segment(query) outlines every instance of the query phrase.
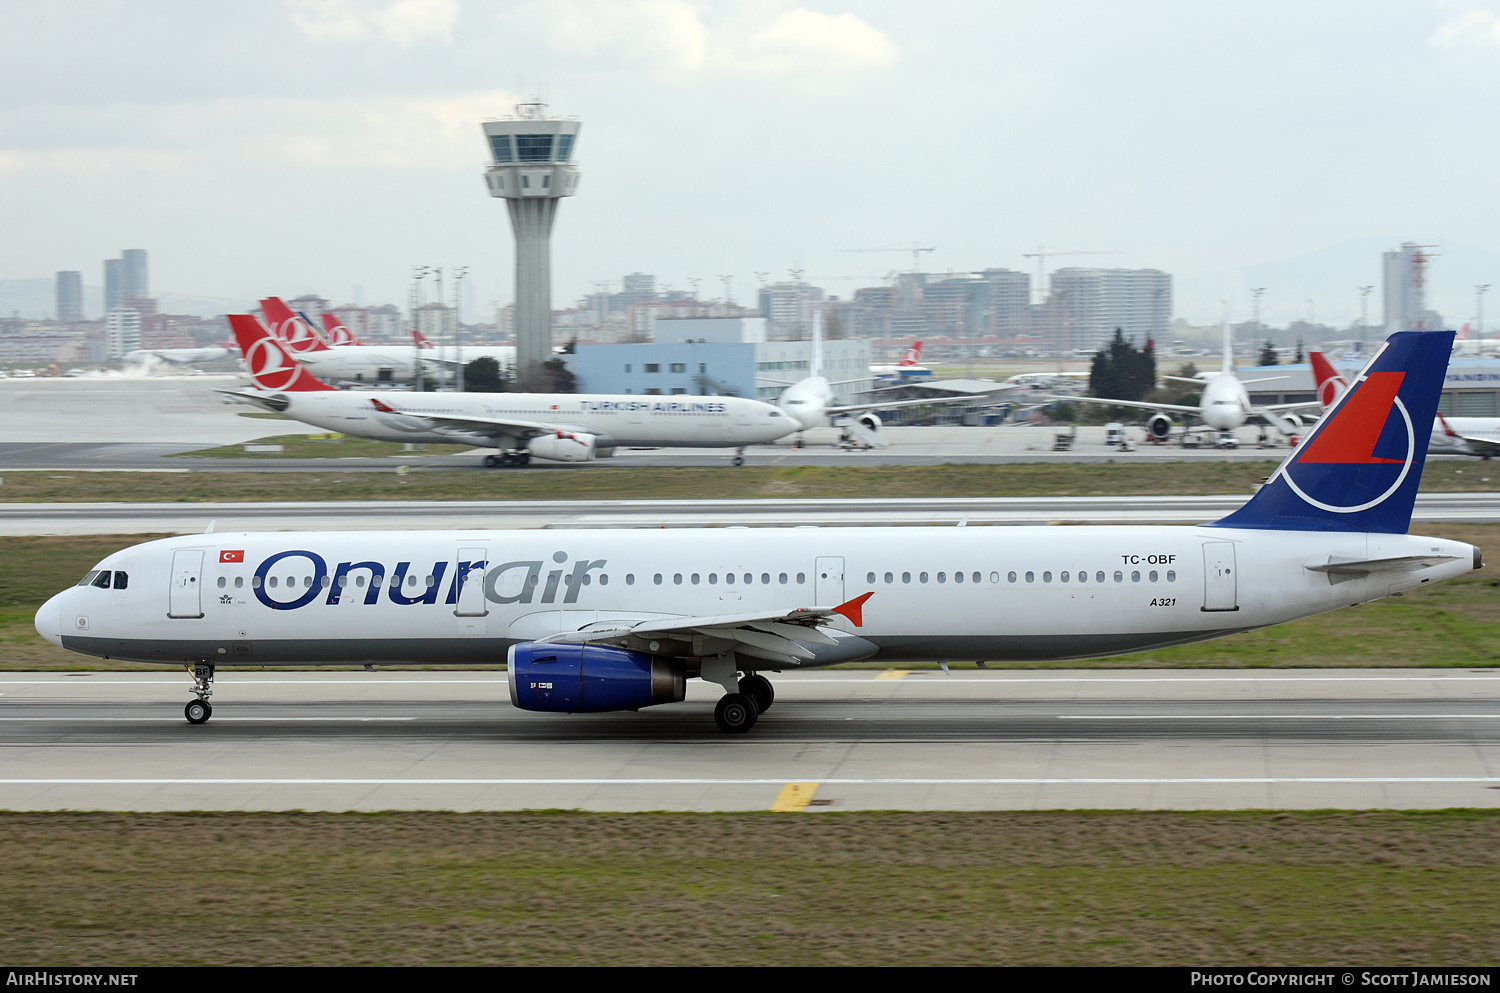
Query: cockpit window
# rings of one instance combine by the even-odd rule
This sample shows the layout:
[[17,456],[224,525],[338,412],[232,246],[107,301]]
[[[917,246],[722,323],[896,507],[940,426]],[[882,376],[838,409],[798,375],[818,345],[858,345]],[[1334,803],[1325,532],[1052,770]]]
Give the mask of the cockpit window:
[[128,588],[128,575],[125,571],[114,571],[113,589],[122,590]]
[[94,580],[99,574],[101,570],[91,570],[76,584],[79,586],[88,586],[92,584]]
[[111,572],[108,570],[100,570],[97,575],[92,584],[93,586],[104,589],[109,589],[111,578]]

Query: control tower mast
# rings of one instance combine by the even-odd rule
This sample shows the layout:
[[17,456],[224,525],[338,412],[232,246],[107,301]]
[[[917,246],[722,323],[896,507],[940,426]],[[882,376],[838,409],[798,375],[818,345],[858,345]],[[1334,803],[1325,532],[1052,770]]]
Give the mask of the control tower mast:
[[515,284],[516,376],[522,384],[535,375],[538,365],[551,359],[550,237],[560,198],[574,195],[580,174],[571,159],[581,122],[548,116],[546,103],[530,102],[516,105],[514,117],[485,121],[482,126],[492,158],[485,177],[490,195],[507,201],[515,242]]

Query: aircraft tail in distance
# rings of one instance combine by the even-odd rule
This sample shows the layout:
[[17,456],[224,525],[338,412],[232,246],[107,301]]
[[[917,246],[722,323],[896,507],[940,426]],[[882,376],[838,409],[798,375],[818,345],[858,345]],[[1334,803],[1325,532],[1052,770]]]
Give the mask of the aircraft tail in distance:
[[414,326],[411,329],[415,347],[420,350],[425,349],[432,349],[436,346],[428,339]]
[[1316,387],[1317,397],[1322,410],[1326,412],[1348,388],[1347,381],[1320,351],[1310,351],[1309,357]]
[[320,314],[326,336],[330,344],[334,346],[351,345],[357,346],[363,343],[353,334],[335,314],[325,313]]
[[1455,334],[1451,331],[1434,332],[1397,332],[1391,336],[1346,392],[1337,399],[1308,436],[1245,505],[1212,526],[1280,530],[1359,531],[1392,534],[1407,534]]
[[229,315],[229,321],[253,382],[258,389],[271,391],[292,392],[328,391],[334,389],[309,373],[296,359],[284,343],[273,335],[251,315]]
[[898,367],[909,367],[919,365],[923,342],[919,340],[914,342],[912,346],[907,349],[902,359],[898,364]]
[[266,322],[276,337],[285,342],[289,350],[295,353],[327,350],[327,345],[312,326],[279,298],[273,296],[260,301],[261,306]]

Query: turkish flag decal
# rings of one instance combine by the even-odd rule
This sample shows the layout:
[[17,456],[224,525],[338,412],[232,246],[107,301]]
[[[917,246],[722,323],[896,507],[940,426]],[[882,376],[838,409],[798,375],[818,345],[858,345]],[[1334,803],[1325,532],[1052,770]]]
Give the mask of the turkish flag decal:
[[244,550],[221,550],[219,561],[221,563],[244,563]]

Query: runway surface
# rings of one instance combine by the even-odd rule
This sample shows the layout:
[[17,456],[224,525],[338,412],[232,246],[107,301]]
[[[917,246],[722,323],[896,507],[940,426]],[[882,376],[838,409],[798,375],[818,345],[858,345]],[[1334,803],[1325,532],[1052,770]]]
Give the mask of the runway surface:
[[[369,501],[285,503],[118,503],[89,504],[0,503],[0,535],[175,533],[201,533],[213,522],[217,533],[253,530],[480,529],[814,525],[892,525],[973,524],[1117,523],[1195,523],[1219,519],[1244,503],[1249,495],[1209,496],[1039,497],[936,499],[837,499],[549,501]],[[1413,517],[1415,522],[1484,522],[1500,520],[1500,494],[1444,493],[1419,495]]]
[[502,672],[225,673],[217,680],[212,721],[194,728],[181,717],[190,682],[184,674],[0,674],[0,806],[9,809],[247,810],[514,809],[563,807],[596,810],[762,810],[1144,808],[1387,808],[1490,807],[1500,801],[1500,674],[1489,670],[1069,671],[969,671],[939,672],[820,672],[774,676],[777,701],[747,736],[723,736],[711,720],[718,688],[691,681],[688,701],[633,714],[585,715],[532,714],[513,709]]

